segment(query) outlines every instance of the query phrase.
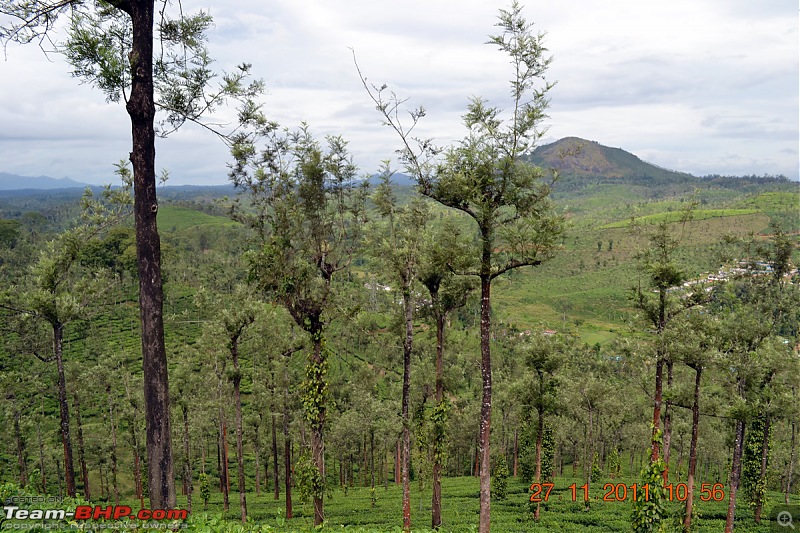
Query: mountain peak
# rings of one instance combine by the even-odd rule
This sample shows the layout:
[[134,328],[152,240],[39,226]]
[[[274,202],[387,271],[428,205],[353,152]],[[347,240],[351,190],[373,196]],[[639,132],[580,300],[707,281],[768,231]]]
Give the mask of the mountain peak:
[[575,137],[566,137],[553,143],[537,147],[530,157],[531,162],[543,167],[557,169],[563,178],[579,178],[615,181],[626,181],[630,180],[658,182],[684,182],[694,178],[690,174],[673,171],[645,162],[635,155],[622,149],[605,146],[597,142]]

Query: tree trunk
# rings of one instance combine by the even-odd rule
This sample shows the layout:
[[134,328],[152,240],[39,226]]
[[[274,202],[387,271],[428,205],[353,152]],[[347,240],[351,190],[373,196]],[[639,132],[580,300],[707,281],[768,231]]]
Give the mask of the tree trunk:
[[56,478],[58,481],[58,494],[59,498],[63,498],[64,494],[64,486],[62,482],[61,467],[60,461],[56,458],[55,463],[56,461]]
[[261,481],[260,472],[260,455],[261,457],[260,439],[258,434],[261,423],[263,419],[262,415],[259,415],[259,423],[254,432],[253,439],[255,466],[255,480],[256,498],[260,496]]
[[[442,457],[444,453],[444,438],[445,432],[444,421],[437,418],[434,429],[432,480],[432,529],[438,529],[442,524],[441,509],[442,498],[441,489],[442,467]],[[445,317],[443,313],[437,309],[436,324],[437,329],[436,336],[437,340],[435,370],[435,393],[437,409],[442,409],[444,400],[443,363],[443,352]],[[430,291],[434,304],[434,308],[438,308],[438,292]]]
[[792,484],[792,480],[794,473],[794,468],[796,436],[796,425],[794,421],[790,424],[792,429],[791,433],[790,454],[787,479],[784,494],[784,503],[789,506],[789,495],[791,492]]
[[111,458],[111,462],[112,480],[115,499],[115,505],[119,505],[119,493],[117,476],[118,472],[117,457],[117,435],[116,424],[114,414],[114,403],[112,398],[110,385],[107,385],[106,389],[109,405],[109,419],[111,426],[112,441]]
[[218,446],[220,489],[223,495],[223,510],[226,511],[229,509],[229,486],[228,463],[227,446],[226,423],[223,417],[223,412],[221,404],[219,410],[219,441]]
[[515,427],[514,434],[514,438],[513,461],[513,476],[516,477],[518,476],[518,468],[519,464],[518,455],[518,431]]
[[[594,463],[594,451],[593,428],[593,409],[590,402],[588,414],[589,418],[588,423],[588,440],[589,444],[585,469],[587,492],[591,489],[591,476]],[[589,500],[587,499],[584,503],[586,511],[589,509]]]
[[410,511],[410,431],[409,408],[410,382],[410,368],[413,345],[413,304],[409,281],[403,288],[403,296],[405,331],[403,346],[403,375],[401,411],[402,425],[402,474],[403,496],[402,502],[403,514],[403,531],[410,531],[411,526]]
[[660,453],[659,441],[655,438],[660,429],[661,419],[663,368],[664,362],[659,353],[656,363],[655,387],[653,416],[653,436],[651,444],[651,463],[658,460]]
[[688,470],[687,479],[687,494],[683,529],[685,533],[691,532],[691,526],[693,502],[694,483],[697,461],[697,448],[699,425],[699,405],[701,378],[703,367],[699,365],[695,367],[696,376],[695,379],[694,398],[692,408],[692,423]]
[[82,428],[82,421],[80,411],[80,401],[76,390],[73,395],[77,427],[77,433],[79,460],[83,482],[84,496],[87,501],[91,500],[91,494],[89,480],[88,470],[85,458],[85,449]]
[[163,316],[163,299],[160,244],[156,218],[158,207],[156,192],[153,69],[154,0],[130,0],[124,4],[132,20],[131,81],[131,92],[126,107],[131,120],[132,134],[132,150],[130,154],[134,177],[134,207],[135,217],[144,385],[144,395],[147,436],[146,441],[150,509],[174,508],[176,503],[172,457],[167,362],[164,341]]
[[729,500],[724,533],[733,533],[735,515],[736,497],[740,482],[741,468],[741,461],[743,448],[745,429],[744,421],[736,420],[736,431],[730,477]]
[[324,443],[324,426],[326,415],[325,394],[326,386],[327,360],[322,348],[323,342],[321,328],[312,332],[313,350],[307,373],[309,377],[308,381],[312,389],[310,394],[314,399],[314,410],[310,414],[312,462],[318,471],[319,480],[312,489],[314,506],[314,526],[320,526],[324,520],[324,490],[325,478]]
[[663,387],[663,368],[666,357],[665,348],[663,340],[663,333],[666,326],[666,289],[659,289],[659,317],[656,326],[658,337],[656,351],[656,369],[655,380],[653,420],[653,437],[651,440],[651,463],[655,462],[659,459],[660,449],[659,441],[656,437],[660,430]]
[[[535,452],[535,465],[534,482],[541,483],[542,443],[543,445],[544,417],[543,419],[544,411],[541,405],[537,407],[538,420],[537,423],[537,434]],[[534,511],[534,520],[538,521],[540,517],[540,502],[538,502]]]
[[[20,413],[19,409],[15,409],[13,414],[14,418],[14,431],[17,447],[17,456],[20,487],[24,488],[27,484],[27,468],[25,456],[25,446],[20,427]],[[79,437],[80,435],[80,422],[79,424]]]
[[480,498],[479,533],[489,533],[490,529],[491,480],[490,455],[490,439],[492,400],[492,375],[490,345],[491,313],[490,293],[491,285],[490,269],[491,265],[491,247],[488,248],[485,240],[482,265],[486,271],[481,273],[481,312],[480,329],[482,393],[480,428],[480,455],[481,459],[480,472]]
[[289,428],[288,385],[289,387],[288,376],[288,372],[287,367],[284,367],[284,391],[283,408],[284,412],[283,419],[284,451],[285,487],[285,502],[286,518],[289,519],[293,517],[292,501],[291,450],[291,442]]
[[[671,407],[671,403],[668,399],[665,403],[664,412],[663,446],[663,450],[665,469],[663,474],[664,484],[668,484],[668,477],[671,446],[671,420],[672,414]],[[673,380],[673,361],[668,357],[665,361],[667,368],[667,390],[671,389]]]
[[280,496],[279,471],[278,462],[277,434],[275,415],[274,413],[271,417],[272,421],[272,444],[273,466],[274,494],[274,499],[278,500]]
[[[769,443],[771,419],[768,413],[765,417],[764,428],[762,442],[762,448],[761,467],[759,479],[760,483],[766,483],[766,479],[769,451]],[[756,523],[760,525],[765,495],[759,495],[757,503],[754,512],[754,518]]]
[[192,511],[193,478],[191,465],[190,450],[189,428],[188,417],[188,404],[184,401],[181,406],[182,408],[183,421],[184,467],[184,482],[187,488],[186,494],[187,496],[187,509],[190,514]]
[[63,324],[57,322],[52,325],[53,329],[53,337],[54,351],[56,356],[58,375],[58,388],[60,412],[60,423],[62,442],[64,454],[64,462],[65,468],[64,477],[67,495],[74,498],[76,495],[76,490],[74,478],[73,460],[73,456],[70,433],[69,412],[66,387],[65,370],[63,358]]
[[46,469],[44,454],[44,448],[42,439],[41,434],[41,424],[37,424],[37,437],[39,449],[39,461],[42,480],[41,490],[43,494],[47,494]]
[[233,381],[234,395],[234,402],[236,410],[237,450],[238,478],[238,486],[240,503],[241,519],[242,524],[246,524],[247,514],[247,508],[245,490],[245,480],[243,450],[243,432],[242,411],[241,396],[240,392],[241,376],[238,357],[238,348],[239,336],[235,335],[230,340],[230,351],[234,367]]
[[362,457],[363,461],[361,467],[361,486],[364,487],[367,485],[367,478],[369,470],[369,451],[367,443],[368,437],[366,432],[363,437],[363,442]]

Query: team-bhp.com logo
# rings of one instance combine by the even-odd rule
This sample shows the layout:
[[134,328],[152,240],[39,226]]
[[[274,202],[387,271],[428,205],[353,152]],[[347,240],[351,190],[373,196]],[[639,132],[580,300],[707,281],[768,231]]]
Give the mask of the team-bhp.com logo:
[[134,520],[186,520],[189,511],[180,509],[140,509],[135,514],[130,506],[91,506],[85,505],[77,506],[74,512],[61,509],[24,509],[11,505],[7,505],[3,507],[5,520],[64,520],[71,519],[76,521],[87,520],[98,520],[102,519],[113,520],[129,519]]

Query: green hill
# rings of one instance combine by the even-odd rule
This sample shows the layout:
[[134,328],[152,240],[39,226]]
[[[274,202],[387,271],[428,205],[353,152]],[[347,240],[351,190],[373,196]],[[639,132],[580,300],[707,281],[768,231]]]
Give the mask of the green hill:
[[672,185],[691,182],[698,179],[689,174],[668,170],[643,161],[633,154],[619,148],[612,148],[601,144],[576,137],[568,137],[550,144],[541,146],[535,149],[530,158],[531,162],[546,168],[557,169],[562,178],[560,188],[569,190],[569,186],[581,182],[633,182],[643,185]]

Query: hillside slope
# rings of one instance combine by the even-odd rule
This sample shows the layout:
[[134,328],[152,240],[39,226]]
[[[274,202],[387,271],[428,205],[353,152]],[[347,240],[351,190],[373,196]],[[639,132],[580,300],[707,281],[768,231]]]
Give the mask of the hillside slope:
[[643,161],[633,154],[622,149],[605,146],[595,141],[590,141],[576,137],[567,137],[553,143],[537,147],[532,154],[530,160],[537,165],[558,170],[562,177],[570,182],[578,178],[586,180],[598,180],[615,182],[624,181],[636,181],[645,183],[672,184],[698,180],[690,174],[668,170]]

